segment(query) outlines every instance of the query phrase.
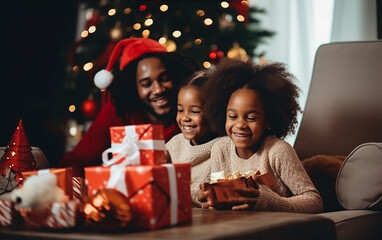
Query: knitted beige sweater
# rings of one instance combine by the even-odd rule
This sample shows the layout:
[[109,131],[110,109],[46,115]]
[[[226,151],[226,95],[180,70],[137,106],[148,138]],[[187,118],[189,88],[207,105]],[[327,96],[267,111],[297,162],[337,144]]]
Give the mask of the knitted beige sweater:
[[176,135],[166,143],[166,148],[171,158],[172,163],[191,163],[191,195],[194,206],[200,207],[200,203],[197,199],[197,196],[200,190],[199,185],[203,182],[209,182],[210,174],[210,151],[212,146],[218,139],[218,137],[206,143],[194,146],[192,145],[190,141],[185,139],[181,133]]
[[293,147],[283,140],[273,137],[267,137],[259,150],[248,159],[242,159],[236,153],[235,146],[230,138],[227,136],[219,139],[214,145],[211,150],[211,173],[225,171],[228,173],[233,173],[237,172],[244,173],[250,170],[259,170],[261,174],[269,172],[272,173],[276,184],[272,189],[264,185],[259,185],[260,195],[255,207],[256,210],[297,212],[308,213],[320,213],[323,209],[323,204],[320,196],[306,172]]

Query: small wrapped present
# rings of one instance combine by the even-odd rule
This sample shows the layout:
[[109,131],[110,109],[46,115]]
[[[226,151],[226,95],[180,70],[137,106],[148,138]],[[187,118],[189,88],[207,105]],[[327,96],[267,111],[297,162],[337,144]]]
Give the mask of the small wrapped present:
[[[111,147],[103,152],[102,159],[104,163],[104,166],[108,166],[116,164],[133,165],[152,165],[166,163],[165,152],[165,143],[163,135],[163,125],[143,124],[141,125],[118,126],[110,128],[111,142]],[[112,158],[108,159],[111,154]]]
[[69,198],[69,199],[73,199],[73,177],[72,168],[52,168],[50,169],[43,169],[39,170],[27,171],[22,172],[22,174],[25,179],[22,180],[24,180],[29,177],[33,175],[40,175],[48,173],[52,173],[56,175],[57,177],[57,184],[64,192]]
[[72,178],[73,190],[73,199],[82,199],[84,195],[85,196],[87,192],[86,188],[85,179],[82,177],[74,177]]
[[[215,209],[231,209],[233,205],[229,200],[231,198],[241,197],[241,195],[236,192],[235,189],[244,188],[258,188],[257,185],[262,184],[266,185],[271,188],[275,185],[275,181],[270,173],[260,174],[260,172],[256,170],[252,170],[247,172],[243,174],[237,172],[235,173],[229,174],[223,171],[219,172],[211,173],[211,183],[204,186],[212,191],[209,192],[211,193],[209,197]],[[256,181],[251,177],[256,174]]]
[[190,164],[163,164],[161,165],[152,165],[130,166],[114,165],[110,167],[85,167],[85,176],[89,196],[96,194],[98,190],[108,188],[117,189],[128,197],[131,208],[132,216],[131,225],[147,229],[156,229],[190,221],[192,220],[190,185],[191,173]]
[[27,210],[21,209],[19,210],[20,214],[25,221],[26,225],[31,227],[38,228],[44,227],[47,228],[59,229],[70,228],[75,227],[79,220],[81,215],[80,212],[80,200],[72,200],[67,202],[57,202],[50,204],[42,210]]
[[20,216],[19,215],[17,211],[15,210],[13,202],[9,199],[0,199],[0,225],[8,227],[15,225]]

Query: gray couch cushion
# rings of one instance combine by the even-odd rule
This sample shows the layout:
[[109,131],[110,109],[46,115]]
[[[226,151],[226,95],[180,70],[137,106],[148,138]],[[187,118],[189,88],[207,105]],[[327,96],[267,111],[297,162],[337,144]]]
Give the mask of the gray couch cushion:
[[345,211],[341,211],[317,214],[330,219],[335,223],[337,239],[340,240],[358,240],[363,239],[374,240],[378,240],[382,239],[382,229],[380,225],[382,221],[382,212],[380,212],[369,210],[347,210]]
[[345,209],[367,209],[382,210],[382,143],[376,143],[373,142],[362,144],[355,148],[347,157],[344,161],[337,176],[336,189],[337,196],[340,203]]

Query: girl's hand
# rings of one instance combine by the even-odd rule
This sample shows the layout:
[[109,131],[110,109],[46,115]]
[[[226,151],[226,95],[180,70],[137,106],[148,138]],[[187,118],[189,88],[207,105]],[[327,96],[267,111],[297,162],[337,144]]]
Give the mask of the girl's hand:
[[200,191],[198,195],[198,199],[201,203],[202,208],[205,209],[212,209],[213,204],[212,200],[210,196],[211,195],[211,191],[208,187],[209,183],[201,183],[199,186],[201,191]]
[[261,191],[258,190],[258,186],[257,188],[245,188],[235,189],[236,192],[242,196],[240,197],[230,198],[230,202],[235,206],[232,206],[232,210],[252,210],[254,209]]

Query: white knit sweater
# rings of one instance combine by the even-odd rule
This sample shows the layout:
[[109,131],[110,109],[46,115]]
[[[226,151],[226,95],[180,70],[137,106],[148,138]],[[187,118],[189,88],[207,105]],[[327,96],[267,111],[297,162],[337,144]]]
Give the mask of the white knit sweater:
[[228,173],[233,173],[237,172],[244,173],[251,170],[259,170],[261,174],[271,172],[277,184],[271,189],[264,185],[259,185],[260,194],[255,207],[256,210],[272,211],[281,211],[311,213],[320,213],[323,209],[323,204],[319,193],[306,172],[293,147],[283,140],[275,137],[267,137],[259,150],[247,159],[242,159],[237,155],[233,141],[227,136],[219,139],[214,145],[211,150],[211,173],[216,172],[225,171]]
[[206,143],[194,146],[192,145],[190,141],[185,139],[181,133],[176,135],[166,143],[166,148],[171,158],[172,163],[191,163],[191,195],[194,206],[200,207],[200,203],[197,199],[197,196],[200,190],[199,185],[203,182],[209,182],[210,174],[210,153],[212,145],[218,140],[218,137]]

